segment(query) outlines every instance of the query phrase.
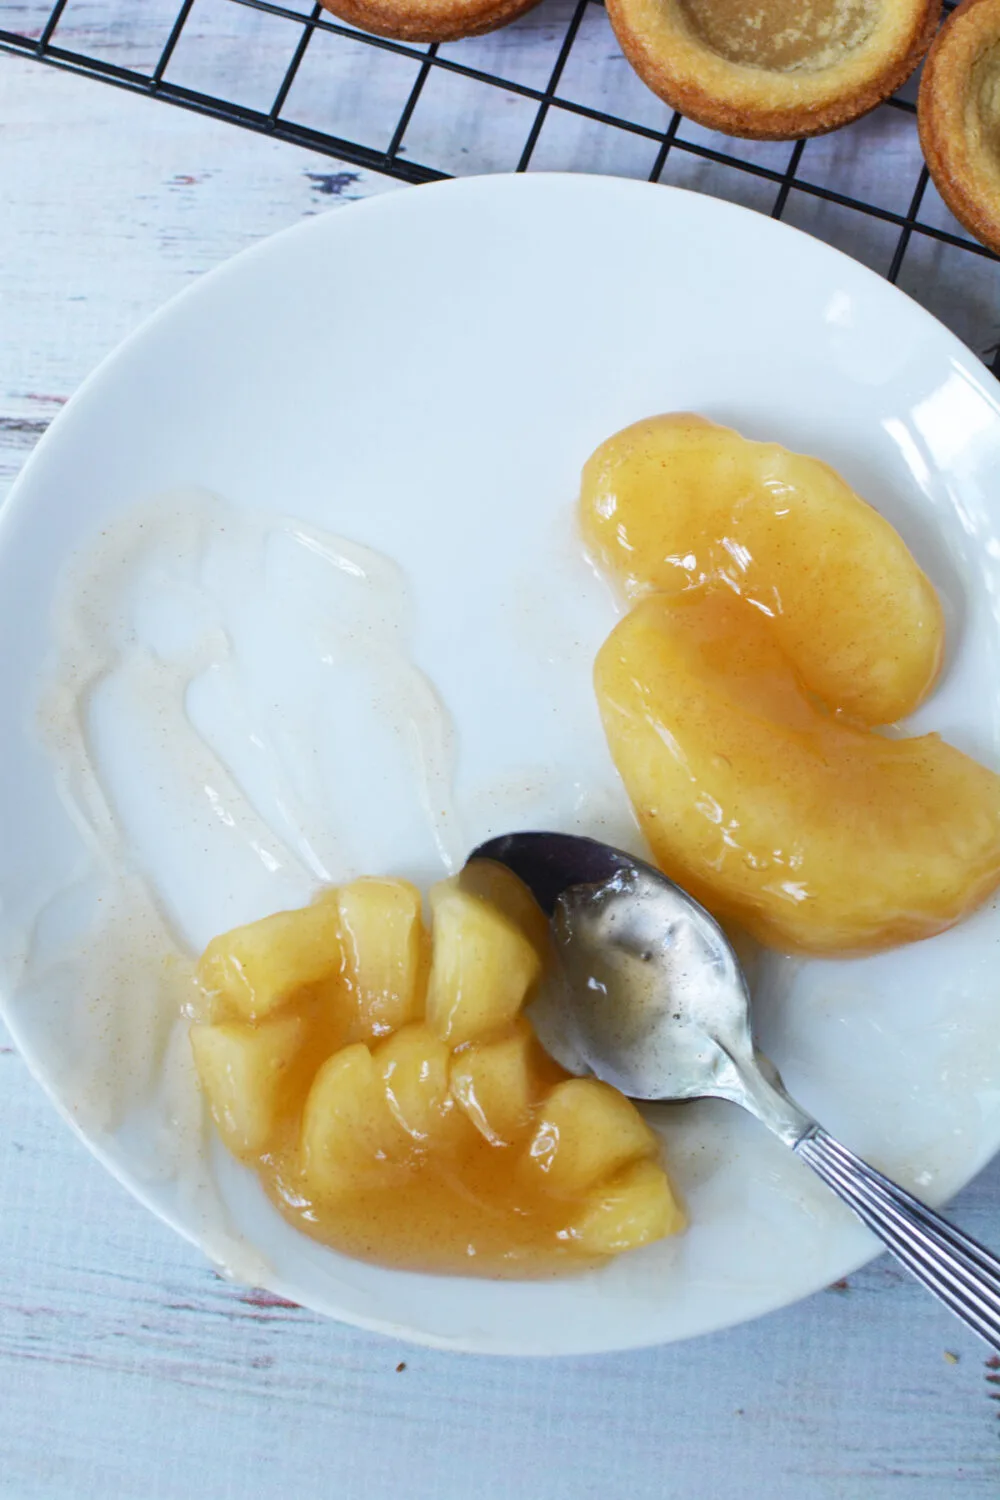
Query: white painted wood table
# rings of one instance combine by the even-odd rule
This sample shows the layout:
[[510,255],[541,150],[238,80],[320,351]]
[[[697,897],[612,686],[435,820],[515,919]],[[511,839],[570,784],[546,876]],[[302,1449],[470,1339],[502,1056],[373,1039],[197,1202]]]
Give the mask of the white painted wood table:
[[[0,1496],[14,1500],[213,1500],[217,1497],[384,1497],[412,1500],[673,1500],[969,1500],[1000,1495],[1000,1365],[884,1259],[842,1285],[759,1323],[683,1346],[616,1357],[540,1362],[475,1359],[413,1349],[343,1327],[219,1279],[200,1257],[130,1199],[63,1127],[16,1055],[0,1035]],[[0,476],[5,487],[55,412],[101,355],[167,297],[227,256],[295,219],[397,185],[320,157],[11,57],[0,57]],[[929,254],[910,272],[917,290],[980,350],[996,338],[996,284],[979,265],[951,284],[946,258]],[[994,1164],[954,1204],[955,1217],[975,1234],[1000,1245],[1000,1164]],[[573,166],[575,145],[543,164]],[[0,12],[30,9],[4,0]]]

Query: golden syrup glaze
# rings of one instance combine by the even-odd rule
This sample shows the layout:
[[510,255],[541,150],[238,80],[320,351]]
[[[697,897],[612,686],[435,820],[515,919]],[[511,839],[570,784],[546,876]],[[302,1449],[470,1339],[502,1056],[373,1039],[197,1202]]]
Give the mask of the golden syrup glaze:
[[[312,1193],[303,1171],[301,1151],[301,1110],[305,1094],[298,1092],[298,1105],[285,1112],[281,1131],[255,1164],[271,1198],[292,1223],[315,1239],[358,1259],[414,1269],[463,1274],[508,1275],[544,1274],[572,1256],[573,1246],[566,1233],[573,1206],[543,1193],[541,1183],[522,1170],[517,1146],[526,1144],[530,1116],[510,1141],[498,1146],[487,1140],[450,1098],[442,1102],[439,1129],[421,1141],[391,1122],[387,1139],[358,1168],[349,1193],[329,1200]],[[547,1088],[566,1075],[537,1048],[537,1106]],[[378,1042],[372,1047],[376,1068],[380,1062]]]

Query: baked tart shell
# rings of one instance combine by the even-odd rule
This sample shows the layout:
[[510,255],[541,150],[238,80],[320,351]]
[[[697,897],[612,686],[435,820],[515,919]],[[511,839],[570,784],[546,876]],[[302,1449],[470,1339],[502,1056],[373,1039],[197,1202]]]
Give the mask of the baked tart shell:
[[[828,47],[829,61],[778,68],[755,65],[727,58],[699,35],[682,0],[607,0],[608,15],[625,55],[648,87],[685,116],[711,129],[744,138],[781,140],[823,134],[861,117],[891,95],[915,70],[933,40],[941,14],[940,0],[881,0],[869,34],[856,46]],[[758,14],[766,13],[767,0],[758,0]]]
[[1000,0],[963,0],[943,27],[928,56],[918,98],[918,124],[921,143],[930,173],[941,197],[959,222],[985,245],[1000,254],[1000,111],[997,115],[993,142],[986,140],[979,96],[991,79],[1000,101]]
[[481,34],[502,27],[533,8],[540,0],[332,0],[322,0],[324,7],[346,23],[372,33],[393,39],[414,42],[443,42]]

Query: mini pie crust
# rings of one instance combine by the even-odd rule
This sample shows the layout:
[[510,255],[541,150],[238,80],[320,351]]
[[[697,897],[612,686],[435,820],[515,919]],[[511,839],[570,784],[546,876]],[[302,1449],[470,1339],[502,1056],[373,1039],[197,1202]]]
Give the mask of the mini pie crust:
[[932,178],[943,200],[962,225],[992,250],[1000,252],[1000,0],[963,0],[941,31],[927,59],[918,99],[918,121],[921,143]]
[[[628,60],[651,90],[693,121],[731,135],[759,139],[792,139],[831,131],[870,111],[902,84],[915,69],[932,41],[941,13],[940,0],[606,0],[610,20]],[[811,43],[807,30],[825,37],[818,47]]]
[[499,28],[533,8],[540,0],[322,0],[324,7],[352,26],[393,39],[417,42],[447,41],[480,34]]

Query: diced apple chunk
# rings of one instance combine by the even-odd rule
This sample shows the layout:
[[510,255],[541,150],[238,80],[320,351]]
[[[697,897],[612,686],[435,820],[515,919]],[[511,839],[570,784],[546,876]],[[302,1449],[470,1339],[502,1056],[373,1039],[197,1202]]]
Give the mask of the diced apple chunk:
[[513,926],[524,934],[536,949],[544,963],[551,942],[549,922],[527,885],[506,866],[491,859],[475,859],[465,865],[458,876],[459,889],[467,893],[476,896],[494,906]]
[[277,1123],[283,1083],[304,1037],[304,1024],[299,1016],[276,1017],[253,1027],[241,1022],[191,1025],[190,1037],[197,1073],[224,1143],[237,1155],[259,1154],[265,1147]]
[[387,1160],[392,1144],[392,1125],[379,1068],[367,1046],[359,1042],[341,1050],[327,1060],[316,1075],[305,1104],[301,1134],[302,1162],[308,1190],[315,1197],[330,1199],[374,1181],[379,1163]]
[[339,970],[341,963],[338,908],[328,896],[302,909],[277,913],[219,936],[208,945],[198,965],[197,980],[206,992],[219,997],[241,1016],[251,1020],[261,1018],[291,999],[299,989]]
[[406,1135],[419,1142],[434,1142],[444,1135],[454,1104],[449,1093],[449,1048],[423,1024],[413,1024],[405,1027],[380,1044],[375,1054],[375,1061],[381,1075],[391,1115]]
[[343,959],[342,981],[355,997],[361,1027],[372,1037],[392,1032],[420,1015],[425,967],[426,936],[423,925],[421,895],[414,886],[402,880],[363,878],[341,887],[336,894]]
[[612,1256],[678,1233],[685,1228],[686,1216],[674,1198],[664,1170],[649,1159],[636,1162],[593,1193],[587,1207],[572,1226],[571,1235],[575,1248],[587,1255]]
[[451,1089],[455,1100],[486,1140],[495,1145],[510,1145],[529,1123],[532,1110],[541,1094],[539,1055],[540,1048],[529,1023],[521,1018],[509,1035],[492,1042],[472,1043],[453,1055],[451,1063]]
[[425,1015],[432,1030],[452,1047],[488,1035],[513,1021],[541,972],[541,960],[533,943],[508,917],[480,897],[462,889],[456,878],[437,885],[430,894],[434,922],[432,960]]
[[537,1117],[526,1159],[527,1169],[545,1174],[551,1192],[568,1196],[584,1192],[640,1158],[653,1156],[657,1150],[657,1138],[632,1103],[615,1089],[593,1078],[572,1078],[554,1087]]

